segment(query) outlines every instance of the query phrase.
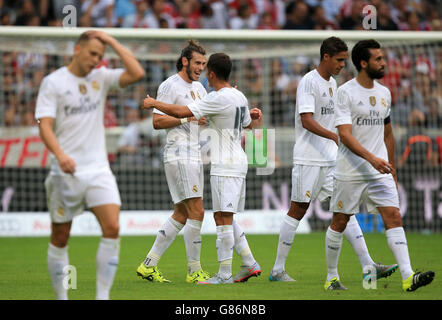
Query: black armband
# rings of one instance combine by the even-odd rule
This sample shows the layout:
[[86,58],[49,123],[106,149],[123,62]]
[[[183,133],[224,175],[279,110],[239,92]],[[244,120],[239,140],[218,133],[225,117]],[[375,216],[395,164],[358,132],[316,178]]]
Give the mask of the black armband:
[[391,119],[389,115],[388,117],[384,119],[384,125],[386,125],[390,123],[391,121]]

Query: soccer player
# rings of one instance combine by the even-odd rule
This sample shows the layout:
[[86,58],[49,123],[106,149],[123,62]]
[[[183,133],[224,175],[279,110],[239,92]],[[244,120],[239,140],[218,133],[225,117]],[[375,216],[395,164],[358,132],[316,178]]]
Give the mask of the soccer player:
[[[336,82],[332,76],[340,73],[348,57],[348,47],[342,40],[336,37],[331,37],[324,40],[320,49],[320,63],[317,68],[306,74],[301,80],[297,90],[295,128],[296,141],[293,152],[293,159],[291,205],[287,214],[284,218],[281,226],[276,258],[274,266],[269,276],[269,281],[295,282],[285,271],[285,263],[296,233],[297,227],[309,208],[310,202],[316,199],[323,201],[331,197],[333,186],[333,173],[336,161],[338,139],[334,125],[334,114],[337,87]],[[344,233],[358,257],[362,267],[369,266],[376,268],[378,278],[388,276],[397,269],[397,265],[386,266],[374,263],[370,256],[360,227],[354,216],[350,221]],[[366,272],[365,277],[370,276]]]
[[[257,120],[262,117],[261,111],[256,108],[249,111],[247,98],[237,88],[232,88],[228,81],[233,66],[229,56],[223,53],[212,54],[207,64],[206,74],[210,85],[214,90],[201,100],[197,100],[184,106],[167,104],[148,97],[143,102],[143,108],[149,108],[154,106],[167,114],[180,118],[194,116],[198,119],[208,117],[211,131],[211,186],[214,216],[217,233],[217,239],[216,243],[218,259],[220,263],[219,272],[212,278],[197,282],[201,284],[215,284],[239,282],[247,281],[251,276],[257,276],[261,273],[261,269],[252,254],[244,234],[233,218],[234,213],[243,211],[245,202],[245,179],[248,167],[247,157],[241,146],[241,134],[242,128],[252,128],[255,123],[251,119]],[[233,279],[232,274],[232,259],[234,246],[236,252],[240,253],[242,260],[242,266],[240,271]]]
[[433,280],[435,273],[431,271],[425,272],[414,272],[411,266],[406,238],[399,209],[399,200],[398,196],[394,154],[394,137],[390,120],[391,96],[390,90],[374,80],[384,77],[385,60],[379,43],[374,40],[362,40],[357,43],[352,50],[352,61],[358,72],[357,76],[340,87],[337,92],[337,102],[335,124],[338,130],[340,141],[338,150],[331,207],[334,213],[331,224],[326,233],[326,244],[327,278],[324,286],[325,290],[342,288],[337,270],[338,260],[342,242],[343,233],[351,216],[358,212],[360,202],[364,199],[370,212],[378,211],[381,215],[385,226],[388,245],[398,263],[402,278],[402,287],[404,291],[413,291],[422,286],[428,285]]
[[[67,290],[63,284],[69,263],[68,254],[68,241],[73,218],[82,213],[86,207],[96,216],[102,231],[102,235],[96,258],[97,267],[96,290],[96,299],[109,299],[109,294],[118,265],[120,245],[119,236],[119,213],[121,202],[116,180],[110,169],[105,143],[104,112],[106,95],[109,89],[119,87],[123,88],[142,79],[145,73],[142,67],[129,50],[124,47],[114,38],[101,31],[86,31],[80,36],[75,45],[73,57],[69,65],[58,69],[44,78],[40,87],[36,105],[35,116],[39,123],[40,136],[51,153],[50,171],[45,183],[48,204],[52,225],[50,242],[47,254],[47,259],[50,276],[57,299],[68,299]],[[96,68],[102,59],[108,44],[122,60],[124,68],[110,69],[104,67]]]
[[[188,262],[188,272],[185,282],[192,283],[210,278],[207,272],[203,271],[200,262],[200,257],[202,240],[200,232],[204,216],[203,199],[203,165],[201,159],[200,152],[198,124],[192,116],[180,119],[168,115],[154,108],[153,124],[155,129],[167,129],[167,142],[164,148],[164,165],[167,182],[174,205],[174,212],[161,227],[154,243],[144,260],[137,269],[137,274],[143,278],[153,282],[171,282],[162,275],[157,266],[161,257],[174,240],[177,234],[184,228],[184,239]],[[182,51],[176,65],[178,72],[162,82],[158,89],[157,100],[167,103],[185,105],[200,100],[206,96],[206,91],[202,84],[198,81],[206,65],[205,49],[194,40],[190,40],[187,45]],[[206,120],[200,119],[199,124],[204,124]]]

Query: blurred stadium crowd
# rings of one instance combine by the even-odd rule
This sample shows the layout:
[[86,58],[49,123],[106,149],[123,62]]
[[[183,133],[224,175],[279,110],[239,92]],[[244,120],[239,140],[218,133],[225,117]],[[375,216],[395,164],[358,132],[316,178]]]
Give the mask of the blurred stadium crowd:
[[[378,17],[377,26],[379,30],[442,30],[441,25],[440,1],[406,0],[379,1],[317,0],[294,1],[272,0],[147,0],[80,0],[28,0],[16,1],[0,0],[1,16],[1,25],[60,26],[63,18],[62,7],[70,4],[78,7],[80,27],[172,28],[293,29],[361,29],[361,15],[364,4],[371,4],[377,7]],[[387,76],[380,81],[391,89],[392,95],[392,118],[396,127],[406,132],[405,137],[419,134],[426,130],[434,131],[432,148],[434,157],[424,160],[436,166],[442,161],[442,139],[440,131],[442,124],[442,47],[438,46],[410,46],[385,47],[387,62]],[[105,116],[105,127],[126,127],[119,142],[119,154],[129,154],[132,162],[137,149],[149,154],[138,153],[136,161],[142,163],[147,155],[159,164],[163,135],[152,128],[151,113],[139,113],[139,103],[147,92],[155,96],[157,86],[169,76],[176,72],[174,62],[141,61],[146,70],[146,77],[143,81],[123,92],[111,92],[107,101]],[[241,59],[242,79],[234,72],[232,82],[237,83],[249,99],[251,107],[263,107],[263,91],[270,94],[266,126],[293,128],[294,121],[297,84],[305,73],[317,66],[320,57],[298,56],[294,58],[270,58],[270,73],[264,73],[263,59]],[[0,126],[10,127],[25,126],[35,126],[34,109],[40,83],[43,77],[69,61],[69,56],[64,57],[35,53],[11,52],[1,52],[2,68],[0,103]],[[338,79],[338,86],[355,76],[349,60]],[[102,62],[112,67],[119,67],[119,60],[108,59]],[[399,147],[400,153],[405,147]]]
[[377,30],[442,30],[442,19],[441,4],[439,0],[19,0],[0,0],[1,25],[38,26],[60,26],[64,17],[63,8],[67,5],[75,5],[78,17],[77,25],[83,27],[165,28],[243,29],[311,29],[324,30],[328,29],[345,30],[353,30],[362,29],[362,12],[364,6],[370,4],[376,6],[378,19]]

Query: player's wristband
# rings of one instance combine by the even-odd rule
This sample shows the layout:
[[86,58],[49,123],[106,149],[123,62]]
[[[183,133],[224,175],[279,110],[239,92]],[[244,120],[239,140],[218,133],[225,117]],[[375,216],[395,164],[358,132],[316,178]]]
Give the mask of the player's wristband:
[[180,121],[181,119],[181,124],[184,124],[188,122],[188,119],[186,118],[181,118]]

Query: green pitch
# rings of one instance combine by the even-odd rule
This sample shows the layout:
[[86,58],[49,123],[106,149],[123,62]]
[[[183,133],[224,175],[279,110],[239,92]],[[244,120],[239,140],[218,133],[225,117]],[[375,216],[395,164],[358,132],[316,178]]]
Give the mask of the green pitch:
[[[402,293],[400,272],[396,271],[390,278],[378,280],[376,290],[365,290],[362,285],[362,271],[358,260],[348,242],[344,239],[339,268],[342,283],[350,290],[343,292],[324,292],[323,287],[326,274],[326,268],[324,252],[324,232],[315,232],[308,235],[297,234],[286,264],[287,272],[298,281],[294,283],[277,283],[268,281],[268,276],[275,259],[278,235],[248,235],[249,244],[263,271],[260,277],[251,279],[245,283],[218,286],[192,285],[185,283],[187,269],[183,238],[179,236],[162,258],[159,265],[161,271],[172,283],[165,284],[151,283],[136,276],[136,268],[144,258],[154,241],[154,236],[136,237],[122,237],[119,267],[111,294],[111,299],[128,300],[144,299],[193,300],[213,299],[218,300],[275,300],[303,300],[360,299],[369,300],[442,299],[442,256],[439,248],[442,243],[442,234],[427,235],[408,233],[407,237],[412,265],[415,270],[425,271],[432,270],[436,273],[435,281],[428,286],[411,293]],[[46,263],[46,255],[48,238],[0,238],[0,300],[40,299],[54,299]],[[69,244],[70,264],[76,267],[77,275],[77,289],[69,290],[69,298],[90,300],[95,298],[95,257],[99,241],[99,237],[72,237]],[[372,257],[377,262],[388,264],[394,263],[394,258],[388,247],[384,234],[365,234],[366,241]],[[215,246],[215,235],[203,235],[202,262],[204,269],[211,273],[216,273],[218,269]],[[234,274],[239,270],[240,260],[234,253],[233,270]]]

